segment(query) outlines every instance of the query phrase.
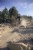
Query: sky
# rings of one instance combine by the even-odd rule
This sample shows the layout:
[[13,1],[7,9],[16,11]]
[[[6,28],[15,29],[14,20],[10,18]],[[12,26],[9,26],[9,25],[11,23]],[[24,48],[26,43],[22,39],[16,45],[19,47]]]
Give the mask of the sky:
[[15,6],[18,11],[21,15],[33,16],[33,0],[0,0],[0,11],[2,11],[5,7],[9,9],[14,6]]

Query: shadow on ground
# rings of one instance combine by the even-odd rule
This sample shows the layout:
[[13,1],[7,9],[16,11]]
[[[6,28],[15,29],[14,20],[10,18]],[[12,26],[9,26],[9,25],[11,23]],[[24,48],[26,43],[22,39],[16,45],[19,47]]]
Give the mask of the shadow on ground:
[[26,47],[21,44],[16,43],[18,44],[9,42],[8,43],[7,47],[3,48],[0,48],[0,50],[29,50],[33,50],[33,47],[30,47],[30,49],[29,48],[28,46]]
[[0,48],[0,50],[10,50],[10,49],[6,47],[4,48]]
[[15,32],[23,34],[28,34],[26,33],[30,34],[28,33],[33,33],[33,29],[31,28],[25,28],[19,29],[15,28],[12,32],[13,34]]

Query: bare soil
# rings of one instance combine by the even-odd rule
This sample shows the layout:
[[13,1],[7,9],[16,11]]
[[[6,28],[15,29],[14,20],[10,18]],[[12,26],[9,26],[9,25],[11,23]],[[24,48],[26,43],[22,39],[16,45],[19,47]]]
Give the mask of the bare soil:
[[[6,24],[0,24],[0,48],[6,47],[7,46],[7,42],[11,41],[12,42],[16,42],[22,39],[22,40],[25,39],[29,38],[33,38],[33,29],[20,28],[20,26],[12,27],[10,26],[12,25]],[[31,32],[30,33],[30,31],[31,31]]]

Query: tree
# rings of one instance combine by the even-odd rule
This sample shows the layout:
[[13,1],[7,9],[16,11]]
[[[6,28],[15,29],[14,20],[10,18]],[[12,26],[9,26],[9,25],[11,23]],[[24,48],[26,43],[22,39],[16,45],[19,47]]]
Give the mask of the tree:
[[9,12],[10,18],[13,23],[16,22],[16,19],[18,15],[18,12],[16,8],[14,7],[13,7],[9,9]]
[[4,21],[4,20],[8,19],[9,15],[9,12],[6,7],[2,12],[3,23]]
[[10,17],[15,16],[13,17],[17,17],[18,13],[18,12],[15,7],[13,7],[9,9],[9,11]]
[[0,10],[0,23],[2,23],[2,12]]
[[0,20],[1,18],[2,12],[0,10]]
[[20,20],[21,16],[19,13],[17,17],[19,23],[20,25]]

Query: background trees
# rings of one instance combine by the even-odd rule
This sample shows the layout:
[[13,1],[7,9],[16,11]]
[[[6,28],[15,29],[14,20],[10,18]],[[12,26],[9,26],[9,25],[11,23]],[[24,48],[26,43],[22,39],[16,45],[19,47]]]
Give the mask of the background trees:
[[16,19],[18,15],[18,12],[16,8],[14,7],[13,7],[9,9],[9,12],[10,18],[13,23],[16,22]]
[[[21,15],[20,15],[15,7],[10,8],[9,11],[6,7],[3,11],[0,11],[0,23],[1,21],[4,22],[8,22],[6,21],[13,23],[19,22],[20,24],[20,19]],[[23,17],[26,19],[29,19],[31,21],[32,20],[32,16],[24,16],[26,15],[22,16]]]
[[0,17],[1,19],[2,12],[0,10]]
[[9,12],[6,7],[2,12],[2,18],[4,23],[4,19],[6,21],[7,18],[8,20]]
[[14,7],[10,8],[9,11],[10,17],[13,16],[17,16],[18,14],[18,12],[16,8]]

